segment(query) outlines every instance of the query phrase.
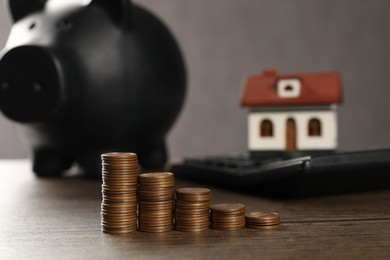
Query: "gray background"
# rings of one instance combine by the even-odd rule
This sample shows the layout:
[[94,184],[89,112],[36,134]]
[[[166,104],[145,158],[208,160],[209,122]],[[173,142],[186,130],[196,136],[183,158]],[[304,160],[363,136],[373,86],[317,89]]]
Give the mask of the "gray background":
[[[247,111],[239,106],[243,78],[250,74],[256,74],[267,68],[275,68],[282,72],[299,72],[338,71],[342,72],[345,102],[339,109],[339,143],[342,150],[349,150],[390,147],[390,104],[388,100],[390,89],[390,1],[385,0],[208,0],[137,0],[136,2],[157,14],[171,29],[181,45],[187,63],[189,78],[188,92],[184,108],[168,138],[171,156],[193,156],[246,152],[246,117]],[[28,149],[20,142],[12,123],[0,115],[0,158],[21,158],[29,156]],[[0,45],[4,46],[10,27],[10,17],[2,4],[0,10]]]

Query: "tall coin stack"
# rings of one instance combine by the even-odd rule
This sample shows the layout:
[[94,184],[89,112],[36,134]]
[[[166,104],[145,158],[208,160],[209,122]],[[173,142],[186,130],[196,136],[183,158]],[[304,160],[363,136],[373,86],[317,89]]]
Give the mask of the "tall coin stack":
[[101,155],[102,163],[102,181],[103,179],[102,190],[101,221],[102,231],[106,233],[115,234],[123,234],[132,232],[137,230],[137,188],[138,164],[137,155],[133,153],[106,153]]
[[209,203],[211,199],[211,190],[204,188],[182,188],[176,190],[175,224],[175,229],[179,231],[192,232],[197,232],[204,231],[209,229]]
[[211,212],[210,215],[210,228],[217,230],[236,230],[241,229],[245,227],[245,205],[241,204],[232,203],[230,204],[215,204],[210,207]]
[[174,187],[175,183],[173,174],[169,172],[161,172],[157,173],[148,173],[140,174],[138,178],[139,188],[138,194],[139,196],[139,214],[138,212],[139,231],[155,233],[171,231],[173,227],[173,209]]

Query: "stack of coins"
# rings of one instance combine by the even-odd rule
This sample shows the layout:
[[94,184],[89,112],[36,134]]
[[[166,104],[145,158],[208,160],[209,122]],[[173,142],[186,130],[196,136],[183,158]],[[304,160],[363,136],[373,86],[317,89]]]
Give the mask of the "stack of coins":
[[148,173],[140,174],[138,179],[139,187],[139,212],[138,217],[139,227],[139,231],[148,232],[166,232],[172,230],[173,226],[173,209],[174,187],[175,183],[173,174],[169,172],[162,172],[158,173]]
[[211,199],[211,190],[204,188],[182,188],[176,190],[175,194],[176,194],[175,222],[175,229],[179,231],[194,232],[204,231],[209,229],[209,203]]
[[236,230],[241,229],[245,227],[245,205],[241,204],[232,203],[230,204],[215,204],[210,207],[211,211],[210,218],[210,228],[217,230]]
[[246,225],[248,228],[252,228],[257,229],[267,226],[272,226],[281,224],[280,223],[280,217],[278,213],[274,212],[251,212],[246,214],[245,219],[246,217]]
[[137,155],[133,153],[106,153],[101,155],[102,161],[102,181],[103,179],[102,190],[101,221],[102,231],[106,233],[117,234],[121,234],[133,232],[137,229],[137,188],[138,164]]

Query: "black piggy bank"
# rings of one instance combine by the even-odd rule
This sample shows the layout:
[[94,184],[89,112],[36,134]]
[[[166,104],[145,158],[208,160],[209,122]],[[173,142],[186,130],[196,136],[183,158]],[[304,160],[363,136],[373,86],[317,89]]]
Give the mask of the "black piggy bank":
[[9,0],[9,6],[14,22],[7,43],[0,56],[0,109],[7,117],[15,122],[18,130],[32,150],[33,170],[38,176],[59,176],[74,163],[78,163],[86,176],[100,176],[100,154],[109,151],[131,151],[137,153],[141,165],[145,168],[155,169],[163,166],[167,159],[165,136],[175,120],[182,106],[185,93],[186,77],[183,59],[177,44],[167,28],[150,13],[126,0],[94,0],[90,1],[62,0]]

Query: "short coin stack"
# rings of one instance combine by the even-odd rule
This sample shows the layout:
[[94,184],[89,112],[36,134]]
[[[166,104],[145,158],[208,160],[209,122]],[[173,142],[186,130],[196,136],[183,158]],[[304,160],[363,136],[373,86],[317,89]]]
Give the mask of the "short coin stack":
[[280,225],[280,217],[278,213],[274,212],[265,212],[262,211],[258,212],[251,212],[246,214],[246,226],[249,228],[259,229],[268,226]]
[[172,230],[173,226],[173,209],[174,187],[175,183],[173,174],[169,172],[161,172],[157,173],[148,173],[140,174],[138,179],[139,187],[139,211],[138,218],[139,226],[138,230],[145,232],[166,232]]
[[102,181],[103,179],[102,190],[101,219],[102,232],[116,234],[121,234],[133,232],[137,230],[137,217],[136,213],[137,207],[137,188],[138,166],[138,162],[136,154],[132,153],[106,153],[101,155],[102,163]]
[[236,230],[241,229],[245,227],[245,205],[241,204],[232,203],[228,204],[215,204],[210,207],[211,211],[210,218],[211,228],[217,230]]
[[179,231],[194,232],[204,231],[209,229],[209,203],[211,199],[211,190],[204,188],[182,188],[176,190],[175,194],[176,194],[175,222],[175,229]]

